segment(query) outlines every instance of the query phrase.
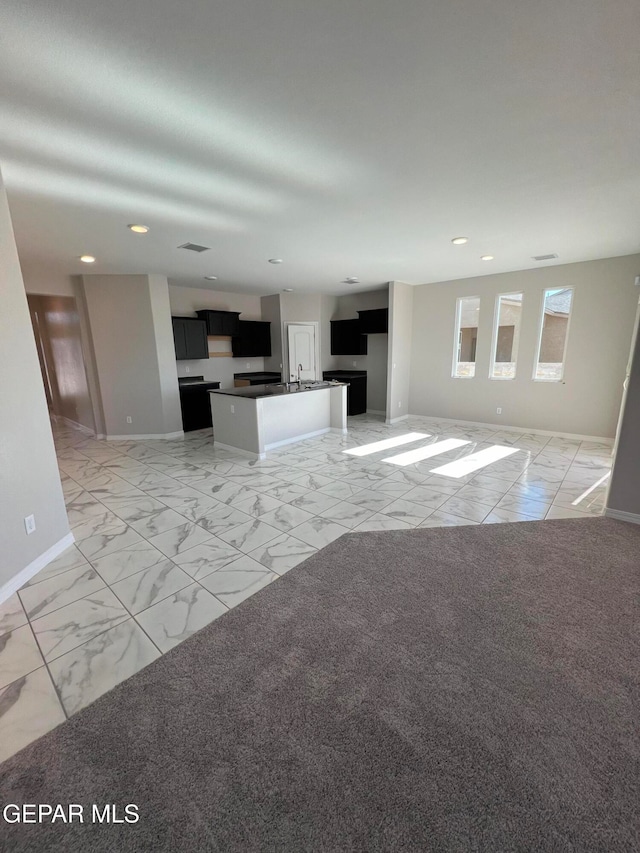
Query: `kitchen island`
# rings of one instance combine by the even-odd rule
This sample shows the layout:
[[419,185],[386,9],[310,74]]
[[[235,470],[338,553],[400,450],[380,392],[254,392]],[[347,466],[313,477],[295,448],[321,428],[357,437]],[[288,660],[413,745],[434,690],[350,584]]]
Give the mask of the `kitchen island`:
[[335,382],[311,382],[253,386],[211,391],[210,396],[213,425],[214,442],[217,446],[232,449],[239,449],[253,456],[264,459],[269,450],[331,431],[346,434],[347,405],[346,400],[347,384]]

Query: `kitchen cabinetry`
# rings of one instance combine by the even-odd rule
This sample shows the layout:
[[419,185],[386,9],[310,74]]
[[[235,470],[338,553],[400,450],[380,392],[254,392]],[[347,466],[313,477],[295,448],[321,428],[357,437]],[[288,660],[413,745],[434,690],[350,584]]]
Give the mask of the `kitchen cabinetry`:
[[234,336],[239,334],[239,312],[231,312],[227,311],[206,309],[197,311],[197,317],[206,322],[208,336]]
[[221,383],[217,381],[205,381],[203,376],[186,379],[182,378],[178,379],[183,426],[185,432],[212,427],[211,408],[209,394],[210,390],[219,389]]
[[238,321],[239,330],[237,335],[232,338],[232,349],[234,357],[250,357],[271,356],[271,341],[270,322],[256,321]]
[[176,356],[176,360],[183,360],[204,359],[209,358],[206,323],[199,319],[184,317],[172,317],[172,323]]
[[358,311],[359,318],[360,332],[363,334],[388,333],[388,308],[382,308],[360,311]]
[[234,374],[234,387],[246,387],[256,385],[280,383],[282,378],[280,373],[265,371],[260,372],[238,373]]
[[357,318],[352,320],[343,320],[331,321],[331,354],[336,355],[367,355],[367,337],[360,332],[360,322]]
[[336,380],[342,382],[349,383],[347,390],[347,414],[351,416],[365,413],[367,406],[367,371],[332,370],[334,371],[323,371],[323,380]]

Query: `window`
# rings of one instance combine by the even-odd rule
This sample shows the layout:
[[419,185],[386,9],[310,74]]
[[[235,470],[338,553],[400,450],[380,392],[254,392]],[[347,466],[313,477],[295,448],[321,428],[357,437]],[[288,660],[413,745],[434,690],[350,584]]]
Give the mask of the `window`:
[[563,377],[564,365],[569,325],[573,296],[573,288],[547,289],[544,293],[537,354],[533,379],[540,381],[561,381]]
[[514,379],[516,374],[516,364],[520,333],[523,299],[523,293],[510,293],[497,296],[492,351],[493,355],[489,377],[493,379]]
[[453,368],[452,377],[457,378],[471,378],[475,376],[475,370],[478,324],[480,301],[480,297],[463,297],[457,299],[456,308],[456,315]]

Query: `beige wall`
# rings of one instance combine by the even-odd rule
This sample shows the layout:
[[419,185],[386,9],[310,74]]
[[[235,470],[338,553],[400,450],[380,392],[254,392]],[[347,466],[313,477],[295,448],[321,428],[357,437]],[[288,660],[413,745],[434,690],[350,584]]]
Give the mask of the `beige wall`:
[[[636,338],[629,371],[628,388],[619,427],[617,446],[607,503],[608,509],[617,512],[636,516],[636,521],[640,521],[640,454],[639,450],[640,434],[640,336],[636,327]],[[640,319],[640,306],[638,306],[638,316]]]
[[[106,436],[135,435],[166,435],[181,431],[182,427],[179,405],[177,376],[166,278],[159,276],[130,275],[88,275],[81,278],[85,298],[95,363],[101,394]],[[127,417],[133,421],[127,424]]]
[[[5,191],[0,174],[0,291],[2,295],[2,308],[0,312],[0,469],[2,473],[0,492],[0,602],[13,592],[12,580],[68,535],[69,529],[57,465],[45,395]],[[36,531],[27,537],[23,519],[32,513],[35,517]]]
[[34,332],[43,364],[45,385],[49,387],[52,413],[95,431],[94,415],[86,376],[80,328],[80,319],[75,299],[71,297],[37,295],[29,294],[28,300]]
[[79,318],[79,326],[85,370],[90,399],[92,404],[96,436],[103,438],[106,434],[105,419],[100,386],[86,300],[82,276],[73,276],[74,295]]
[[[388,334],[373,334],[368,336],[368,351],[366,356],[335,356],[333,369],[354,369],[367,371],[367,409],[384,413],[386,409],[388,345]],[[336,307],[330,318],[333,320],[356,319],[359,311],[387,308],[389,304],[389,291],[386,289],[341,295],[336,300]]]
[[331,319],[338,319],[340,297],[333,295],[323,295],[321,298],[321,361],[322,371],[339,369],[341,356],[331,354]]
[[[195,316],[196,311],[208,309],[235,311],[240,312],[240,320],[262,320],[261,300],[259,296],[224,292],[205,289],[180,287],[169,285],[170,312],[172,316]],[[220,381],[222,389],[233,387],[234,381],[233,377],[234,373],[265,370],[265,358],[211,357],[213,358],[188,361],[180,361],[176,362],[178,376],[203,375],[205,379],[212,381]],[[272,348],[275,330],[272,324]]]
[[260,298],[262,320],[270,322],[271,342],[271,349],[272,353],[271,357],[265,357],[264,362],[264,369],[268,371],[274,371],[281,374],[283,361],[282,348],[282,328],[280,304],[280,294],[275,294],[266,296]]
[[25,291],[30,294],[36,294],[66,296],[75,296],[73,277],[52,267],[51,264],[37,259],[24,259],[20,259]]
[[[413,325],[414,299],[414,287],[401,282],[389,282],[389,330],[387,372],[386,420],[392,422],[407,415],[410,410],[410,389]],[[421,366],[419,362],[414,369],[420,372]]]
[[[410,395],[411,413],[584,435],[614,437],[635,313],[636,293],[633,280],[640,270],[640,255],[623,257],[425,285],[414,288],[412,363]],[[560,288],[575,286],[574,302],[570,326],[564,379],[562,383],[532,382],[543,294],[546,288]],[[523,309],[516,378],[512,380],[492,380],[488,379],[496,295],[516,291],[524,292]],[[477,295],[481,298],[475,379],[451,379],[456,297]],[[503,414],[495,413],[500,406]]]
[[317,366],[317,374],[321,376],[323,361],[322,330],[323,318],[323,297],[317,293],[304,294],[300,293],[281,293],[280,298],[280,306],[282,329],[282,351],[283,375],[286,380],[289,372],[288,357],[288,348],[287,325],[293,323],[309,323],[313,322],[318,324],[320,360]]
[[173,333],[168,286],[166,277],[158,275],[149,275],[149,287],[156,354],[160,387],[160,396],[163,414],[164,432],[169,433],[182,430],[182,417],[177,382],[177,374]]
[[172,314],[176,316],[195,316],[196,311],[204,309],[211,309],[241,312],[241,320],[258,320],[262,318],[261,311],[260,296],[234,293],[205,289],[181,287],[169,284],[169,297]]

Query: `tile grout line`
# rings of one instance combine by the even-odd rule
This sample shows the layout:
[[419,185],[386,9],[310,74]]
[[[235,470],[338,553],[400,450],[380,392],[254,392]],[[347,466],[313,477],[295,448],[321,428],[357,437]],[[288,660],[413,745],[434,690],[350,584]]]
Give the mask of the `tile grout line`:
[[43,663],[46,668],[48,675],[55,692],[57,698],[66,720],[68,720],[70,717],[65,708],[60,691],[51,672],[50,668],[39,641],[28,614],[25,608],[25,613],[27,616],[29,626],[35,642],[42,657]]

